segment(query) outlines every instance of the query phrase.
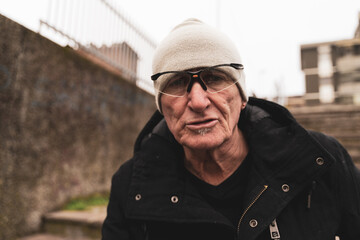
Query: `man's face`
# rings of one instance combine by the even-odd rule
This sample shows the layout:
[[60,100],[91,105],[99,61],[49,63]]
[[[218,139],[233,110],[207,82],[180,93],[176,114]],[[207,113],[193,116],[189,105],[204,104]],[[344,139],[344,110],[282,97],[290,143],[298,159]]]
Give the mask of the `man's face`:
[[210,150],[218,147],[230,139],[237,129],[237,125],[242,107],[244,106],[240,93],[236,85],[231,86],[223,91],[216,93],[211,93],[204,91],[199,83],[195,82],[190,92],[182,97],[174,97],[166,95],[162,95],[160,100],[164,117],[170,130],[178,142],[185,147],[195,150]]

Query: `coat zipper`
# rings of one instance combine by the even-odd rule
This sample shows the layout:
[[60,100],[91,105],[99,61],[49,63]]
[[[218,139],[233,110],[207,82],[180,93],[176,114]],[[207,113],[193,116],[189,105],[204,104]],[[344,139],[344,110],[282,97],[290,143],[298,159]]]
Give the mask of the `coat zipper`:
[[263,189],[260,192],[254,199],[250,204],[245,210],[241,216],[237,226],[237,235],[239,235],[240,226],[242,221],[244,217],[248,211],[255,203],[266,190],[268,187],[268,185],[264,185]]

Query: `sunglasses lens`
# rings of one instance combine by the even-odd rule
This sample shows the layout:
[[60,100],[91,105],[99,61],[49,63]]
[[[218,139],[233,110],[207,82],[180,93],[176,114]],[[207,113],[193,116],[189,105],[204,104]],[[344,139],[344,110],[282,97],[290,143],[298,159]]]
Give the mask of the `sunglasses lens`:
[[185,72],[183,73],[179,72],[181,73],[170,73],[164,74],[160,77],[164,78],[159,80],[165,80],[163,81],[167,83],[166,84],[162,90],[160,91],[166,94],[177,96],[183,96],[186,92],[187,87],[191,79],[191,76]]
[[220,67],[216,67],[207,69],[202,72],[201,77],[202,81],[204,82],[207,87],[209,92],[213,92],[213,93],[221,91],[234,84],[235,84],[236,80],[232,77],[234,72],[237,70],[230,66],[222,66]]

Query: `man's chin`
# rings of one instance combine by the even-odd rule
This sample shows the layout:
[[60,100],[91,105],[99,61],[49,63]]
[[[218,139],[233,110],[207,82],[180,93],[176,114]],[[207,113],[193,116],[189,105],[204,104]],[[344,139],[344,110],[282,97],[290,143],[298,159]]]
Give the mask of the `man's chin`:
[[208,150],[213,149],[218,147],[223,143],[216,138],[210,134],[205,131],[207,130],[203,130],[203,131],[195,135],[187,137],[187,138],[180,142],[180,144],[189,148],[193,150]]

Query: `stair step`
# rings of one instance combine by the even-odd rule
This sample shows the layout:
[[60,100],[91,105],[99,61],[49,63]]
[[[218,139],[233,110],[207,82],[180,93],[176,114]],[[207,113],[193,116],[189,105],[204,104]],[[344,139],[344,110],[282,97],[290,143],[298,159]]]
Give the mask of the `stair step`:
[[53,235],[43,233],[45,234],[36,234],[25,237],[24,237],[17,240],[91,240],[93,239],[82,237],[84,238],[62,237]]
[[356,163],[355,165],[360,171],[360,163]]
[[97,240],[101,239],[101,230],[102,224],[106,216],[106,207],[101,207],[97,208],[93,208],[91,211],[61,211],[49,213],[44,216],[43,230],[45,233],[61,237],[65,237],[67,239],[92,239]]
[[350,155],[353,161],[356,165],[360,166],[360,155],[359,153],[355,153],[349,152]]
[[335,138],[346,148],[356,164],[360,164],[360,156],[359,152],[360,146],[360,107],[351,105],[322,105],[318,106],[312,106],[290,109],[294,116],[301,125],[307,129],[322,132]]

